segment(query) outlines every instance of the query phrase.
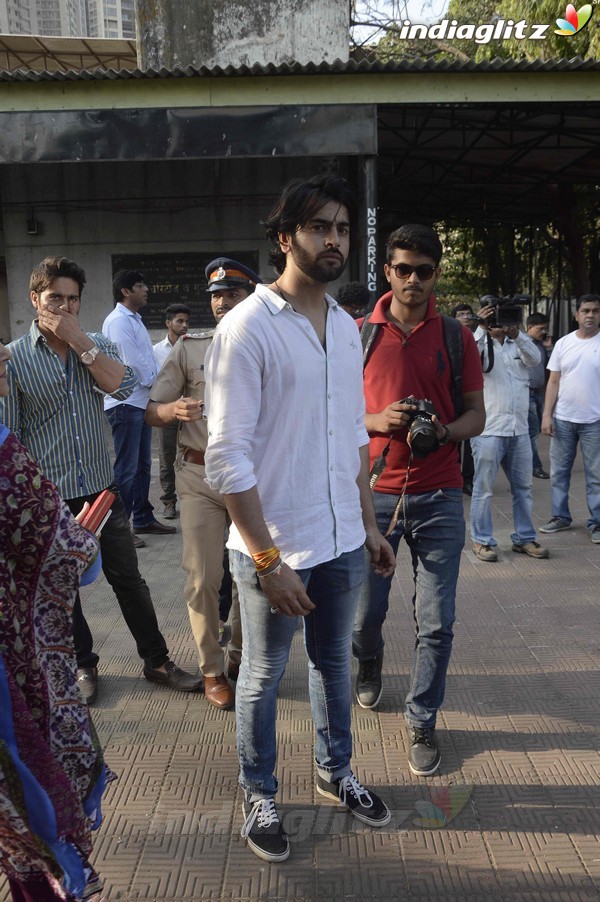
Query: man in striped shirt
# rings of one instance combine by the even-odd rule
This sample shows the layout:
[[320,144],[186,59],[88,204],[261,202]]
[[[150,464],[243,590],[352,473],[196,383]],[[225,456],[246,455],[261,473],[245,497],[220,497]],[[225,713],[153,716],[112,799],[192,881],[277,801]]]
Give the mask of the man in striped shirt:
[[[76,264],[64,257],[48,257],[33,270],[30,281],[30,297],[37,314],[28,333],[9,345],[12,357],[7,368],[10,392],[2,401],[0,418],[19,438],[39,463],[44,475],[53,481],[74,514],[78,513],[86,501],[91,502],[109,485],[117,494],[110,516],[100,536],[103,570],[116,595],[122,612],[144,663],[144,677],[183,691],[197,691],[202,681],[182,671],[170,660],[164,638],[160,632],[148,587],[139,572],[131,531],[123,503],[115,487],[109,454],[104,438],[103,397],[105,393],[117,398],[128,398],[137,382],[132,370],[121,362],[114,345],[99,333],[83,333],[78,318],[86,273]],[[78,680],[89,705],[96,699],[98,655],[93,651],[93,639],[78,597],[74,610],[74,636],[78,665]]]

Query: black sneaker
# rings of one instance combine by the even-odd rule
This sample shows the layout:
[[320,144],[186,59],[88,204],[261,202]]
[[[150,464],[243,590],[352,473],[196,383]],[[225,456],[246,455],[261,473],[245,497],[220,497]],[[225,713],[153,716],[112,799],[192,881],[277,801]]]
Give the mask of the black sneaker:
[[376,707],[380,700],[382,693],[382,676],[383,650],[378,656],[372,659],[360,661],[356,683],[356,698],[360,707],[364,709],[371,709]]
[[423,728],[408,726],[409,748],[408,760],[411,772],[418,776],[430,776],[438,769],[441,759],[440,753],[435,741],[433,728]]
[[243,799],[243,813],[245,821],[241,834],[255,854],[262,859],[271,862],[280,862],[286,860],[290,853],[288,838],[279,819],[273,798],[259,800],[253,803]]
[[330,782],[318,775],[316,788],[319,793],[327,798],[337,801],[359,820],[374,827],[382,827],[389,823],[392,815],[384,802],[372,791],[368,790],[361,785],[353,774]]

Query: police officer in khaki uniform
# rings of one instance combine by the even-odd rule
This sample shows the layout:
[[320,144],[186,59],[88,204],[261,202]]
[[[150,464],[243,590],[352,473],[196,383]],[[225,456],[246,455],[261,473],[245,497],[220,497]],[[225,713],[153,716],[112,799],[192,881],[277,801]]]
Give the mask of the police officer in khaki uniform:
[[[187,574],[185,593],[192,630],[198,648],[200,668],[203,674],[205,696],[210,703],[221,709],[232,709],[235,696],[225,674],[224,653],[219,644],[219,591],[223,576],[223,561],[225,534],[229,521],[223,496],[210,489],[205,482],[204,453],[208,440],[207,423],[203,416],[204,384],[204,358],[214,334],[213,330],[201,333],[189,333],[177,341],[152,388],[145,421],[152,426],[163,427],[179,421],[176,489],[180,502],[180,519],[183,543],[183,566]],[[212,261],[205,269],[213,314],[217,322],[231,309],[247,297],[261,280],[251,269],[230,258],[221,257]],[[236,679],[241,656],[241,625],[235,585],[230,620],[232,632],[228,650],[228,675]]]

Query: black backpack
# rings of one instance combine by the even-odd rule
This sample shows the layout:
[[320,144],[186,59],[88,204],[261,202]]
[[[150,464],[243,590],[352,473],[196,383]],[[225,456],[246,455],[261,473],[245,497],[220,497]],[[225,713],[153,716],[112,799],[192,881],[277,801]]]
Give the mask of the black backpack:
[[[451,380],[451,393],[456,419],[464,412],[464,402],[462,388],[463,339],[462,334],[462,326],[460,322],[452,317],[442,314],[442,319],[444,343],[450,364]],[[367,314],[360,329],[361,339],[363,350],[363,368],[365,367],[370,355],[375,338],[379,330],[379,324],[370,322],[371,314]]]

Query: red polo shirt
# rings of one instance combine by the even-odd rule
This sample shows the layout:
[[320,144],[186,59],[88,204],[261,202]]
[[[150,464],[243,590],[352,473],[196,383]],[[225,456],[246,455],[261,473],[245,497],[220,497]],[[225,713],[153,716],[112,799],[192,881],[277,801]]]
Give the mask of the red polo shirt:
[[[378,413],[390,404],[411,395],[418,399],[430,399],[444,425],[455,420],[451,391],[451,368],[444,341],[442,319],[435,309],[435,297],[430,297],[425,319],[408,334],[387,320],[386,311],[391,304],[392,293],[388,292],[378,300],[370,319],[379,326],[364,373],[364,389],[367,413]],[[461,488],[463,483],[456,445],[450,442],[423,459],[413,458],[407,489],[408,494],[426,493],[442,488]],[[404,485],[410,452],[406,439],[407,429],[393,432],[385,469],[374,490],[388,494],[401,494]],[[473,336],[469,329],[463,326],[463,394],[480,390],[484,387],[481,362]],[[372,433],[370,444],[370,466],[388,443],[389,434]]]

